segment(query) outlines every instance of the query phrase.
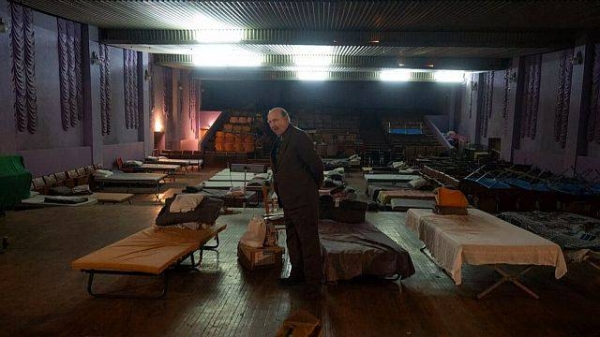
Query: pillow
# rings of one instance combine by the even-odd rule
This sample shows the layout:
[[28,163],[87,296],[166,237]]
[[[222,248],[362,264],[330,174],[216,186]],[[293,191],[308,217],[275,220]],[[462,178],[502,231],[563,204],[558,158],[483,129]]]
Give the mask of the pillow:
[[142,166],[143,163],[141,161],[133,160],[127,160],[126,162],[125,160],[124,166],[129,167],[137,167]]
[[416,178],[408,182],[409,185],[414,189],[419,189],[424,187],[428,184],[426,180],[424,178],[420,177],[418,178]]
[[175,196],[175,200],[171,204],[169,210],[171,213],[175,213],[188,212],[193,211],[203,200],[204,196],[200,194],[179,194]]
[[193,211],[187,212],[173,213],[169,211],[172,203],[175,199],[175,197],[169,198],[165,200],[165,204],[159,213],[156,219],[156,226],[167,226],[180,224],[184,223],[195,222],[210,224],[215,222],[219,215],[224,202],[222,200],[205,196],[202,201]]

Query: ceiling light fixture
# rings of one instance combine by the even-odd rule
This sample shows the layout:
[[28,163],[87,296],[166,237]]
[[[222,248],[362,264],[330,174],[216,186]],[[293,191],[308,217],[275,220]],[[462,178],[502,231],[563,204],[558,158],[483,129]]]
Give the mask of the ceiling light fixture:
[[194,32],[195,36],[195,40],[201,43],[235,43],[240,42],[243,38],[243,31],[240,29],[221,29],[215,30],[203,29],[199,29]]
[[465,72],[463,71],[446,70],[442,71],[438,71],[434,72],[434,78],[436,82],[456,83],[460,83],[465,81]]
[[192,57],[194,65],[202,67],[259,67],[263,62],[264,56],[260,54],[254,53],[233,45],[217,45],[202,45],[195,48]]
[[329,77],[329,72],[325,71],[309,71],[303,70],[305,71],[297,71],[297,78],[302,81],[324,81],[328,79]]
[[411,80],[411,72],[407,70],[403,69],[397,69],[393,70],[385,70],[380,72],[379,75],[379,79],[383,81],[394,82],[406,82]]

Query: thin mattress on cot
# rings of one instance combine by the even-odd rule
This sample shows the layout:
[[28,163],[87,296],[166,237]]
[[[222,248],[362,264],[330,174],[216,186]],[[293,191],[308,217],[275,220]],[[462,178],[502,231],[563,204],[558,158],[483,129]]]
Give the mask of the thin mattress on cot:
[[435,199],[423,199],[403,198],[398,199],[392,199],[390,203],[391,209],[394,211],[406,211],[411,208],[420,209],[433,209],[435,205]]
[[42,195],[38,194],[26,199],[22,199],[21,203],[32,205],[49,206],[65,206],[74,207],[97,204],[98,200],[91,195],[71,196],[58,196]]
[[410,181],[416,179],[420,177],[420,175],[400,174],[365,174],[364,177],[367,182],[403,182]]
[[375,185],[373,184],[368,184],[366,191],[367,195],[371,196],[373,201],[377,201],[378,196],[381,191],[385,191],[405,189],[414,189],[408,182],[400,182],[393,184],[383,184],[379,183]]
[[167,177],[167,174],[152,173],[130,173],[116,172],[111,175],[106,177],[98,176],[94,176],[94,180],[97,182],[127,183],[150,184],[156,184]]
[[221,231],[227,227],[223,224],[216,224],[206,229],[197,230],[175,227],[150,227],[80,258],[72,262],[71,266],[74,270],[93,271],[138,272],[158,275],[182,258],[198,249]]
[[177,171],[176,170],[180,169],[180,165],[171,164],[149,163],[145,163],[139,166],[141,169],[152,170]]
[[410,189],[402,189],[400,190],[396,190],[380,191],[377,197],[377,200],[380,204],[385,205],[389,204],[392,199],[404,198],[415,199],[428,199],[435,200],[435,194],[431,191],[426,191]]

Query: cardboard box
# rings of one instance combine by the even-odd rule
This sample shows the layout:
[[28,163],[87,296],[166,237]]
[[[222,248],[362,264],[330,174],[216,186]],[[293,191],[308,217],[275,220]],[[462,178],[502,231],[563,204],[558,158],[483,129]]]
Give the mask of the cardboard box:
[[276,337],[317,337],[321,336],[321,325],[320,320],[305,310],[302,309],[287,318],[277,332]]
[[240,243],[238,245],[238,259],[241,264],[248,269],[253,270],[258,268],[278,266],[282,265],[283,259],[284,248],[277,246],[258,248],[250,247]]

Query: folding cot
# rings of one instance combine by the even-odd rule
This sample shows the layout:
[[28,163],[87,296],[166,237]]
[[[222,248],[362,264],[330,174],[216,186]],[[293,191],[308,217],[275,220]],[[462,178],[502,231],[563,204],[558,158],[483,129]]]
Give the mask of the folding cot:
[[[477,209],[469,209],[469,215],[444,215],[434,214],[431,210],[417,209],[409,209],[407,213],[406,226],[417,234],[420,240],[426,244],[421,251],[427,249],[434,261],[450,275],[456,285],[460,285],[462,281],[462,274],[461,269],[463,264],[478,265],[489,265],[503,276],[499,281],[477,295],[478,298],[482,298],[497,287],[505,282],[510,281],[535,298],[540,298],[537,294],[520,282],[519,278],[536,265],[551,266],[555,268],[555,278],[559,279],[566,274],[567,268],[561,249],[557,244]],[[529,266],[517,274],[512,274],[499,265],[525,265]]]
[[[216,224],[206,229],[197,230],[175,227],[150,227],[80,258],[71,263],[72,268],[88,274],[87,292],[91,295],[97,297],[137,298],[160,298],[166,294],[168,282],[168,272],[170,267],[178,266],[189,258],[191,262],[190,267],[195,268],[201,263],[203,250],[215,250],[219,245],[219,239],[218,234],[227,228],[225,224]],[[162,289],[156,294],[145,296],[139,296],[134,294],[114,293],[96,293],[93,288],[93,281],[96,274],[162,276],[163,280]],[[196,264],[194,256],[195,251],[199,251],[199,259]],[[217,244],[210,246],[205,245],[214,238]]]
[[132,186],[149,186],[153,187],[158,190],[160,184],[167,176],[166,174],[150,173],[134,173],[114,172],[111,175],[105,176],[94,175],[94,182],[102,186],[107,185]]
[[188,166],[195,166],[199,169],[203,164],[203,159],[174,159],[163,157],[147,157],[145,160],[146,163],[155,163],[164,164],[179,165],[187,171]]

